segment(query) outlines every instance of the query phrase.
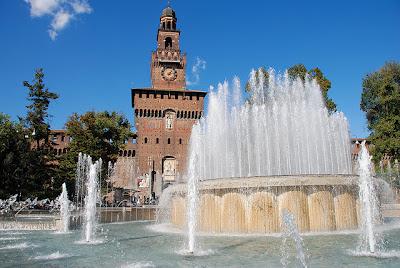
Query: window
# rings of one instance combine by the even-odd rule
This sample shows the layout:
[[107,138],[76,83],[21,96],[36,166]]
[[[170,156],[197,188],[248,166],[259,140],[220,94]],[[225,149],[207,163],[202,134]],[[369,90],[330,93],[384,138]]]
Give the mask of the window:
[[148,140],[146,136],[144,139],[144,143],[147,144]]
[[123,156],[126,157],[127,155],[127,151],[125,149],[124,152]]
[[165,123],[166,129],[171,129],[173,128],[174,112],[173,112],[170,111],[166,113],[166,118]]
[[134,149],[132,152],[132,157],[135,157],[136,153]]
[[62,134],[61,141],[64,142],[65,138],[64,134],[63,136]]
[[169,20],[167,23],[167,29],[169,29],[170,31],[171,27],[171,22]]
[[170,144],[171,142],[170,138],[168,138],[167,143]]
[[179,144],[182,144],[182,139],[180,137],[179,142]]
[[168,48],[172,48],[172,38],[171,37],[167,37],[165,40],[165,48],[167,49]]
[[122,150],[119,151],[119,156],[122,156],[123,154]]
[[132,138],[131,142],[132,144],[136,144],[137,143],[136,138]]
[[131,157],[131,150],[128,150],[128,157]]
[[156,144],[159,144],[159,138],[156,138]]

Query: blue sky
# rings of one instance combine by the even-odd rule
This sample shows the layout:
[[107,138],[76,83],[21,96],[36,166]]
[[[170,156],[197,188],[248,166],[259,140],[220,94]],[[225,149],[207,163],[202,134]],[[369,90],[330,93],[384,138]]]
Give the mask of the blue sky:
[[[362,78],[367,74],[380,68],[386,61],[393,60],[400,61],[400,1],[251,1],[189,1],[177,0],[171,2],[178,16],[178,26],[181,30],[181,48],[187,53],[189,79],[195,79],[189,73],[198,56],[206,62],[206,67],[200,74],[200,81],[190,88],[207,90],[210,86],[226,79],[230,80],[236,75],[245,83],[251,69],[264,66],[282,70],[296,63],[304,63],[308,68],[319,67],[332,82],[330,95],[350,121],[351,135],[359,137],[368,135],[364,115],[359,108]],[[35,67],[44,67],[47,86],[61,96],[50,106],[51,128],[61,128],[73,112],[83,113],[89,110],[114,110],[124,113],[133,123],[133,115],[130,99],[130,87],[150,87],[150,55],[156,44],[156,33],[161,12],[167,1],[155,0],[138,1],[130,0],[108,1],[93,0],[89,1],[77,0],[0,0],[0,111],[9,114],[15,119],[26,112],[26,92],[21,81],[32,79]]]

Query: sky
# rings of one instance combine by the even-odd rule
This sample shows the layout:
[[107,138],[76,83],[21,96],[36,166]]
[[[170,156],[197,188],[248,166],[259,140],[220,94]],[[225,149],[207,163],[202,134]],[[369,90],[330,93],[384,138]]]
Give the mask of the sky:
[[[181,30],[181,49],[187,53],[187,78],[190,82],[189,88],[205,90],[237,75],[245,84],[252,68],[271,67],[280,72],[297,63],[302,63],[308,68],[319,67],[333,84],[329,95],[348,119],[352,137],[368,137],[365,115],[359,108],[362,89],[362,80],[365,75],[377,70],[387,61],[400,61],[400,1],[394,0],[371,1],[367,0],[351,1],[268,1],[264,0],[232,1],[194,1],[174,0],[170,2],[178,17],[177,27]],[[130,87],[150,87],[150,54],[156,47],[156,34],[162,9],[166,6],[166,1],[156,0],[121,0],[115,1],[87,0],[0,0],[0,112],[8,114],[14,119],[26,115],[27,89],[21,85],[24,80],[32,81],[35,68],[43,67],[45,74],[45,83],[50,90],[59,94],[59,99],[51,103],[49,111],[51,129],[61,129],[72,113],[77,112],[111,110],[121,112],[133,123]]]

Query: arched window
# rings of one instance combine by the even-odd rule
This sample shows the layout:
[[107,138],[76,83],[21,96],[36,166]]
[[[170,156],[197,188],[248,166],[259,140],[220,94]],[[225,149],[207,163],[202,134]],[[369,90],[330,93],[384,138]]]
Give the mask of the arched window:
[[165,22],[162,23],[162,28],[165,29]]
[[124,152],[123,156],[126,157],[127,155],[127,151],[125,149]]
[[58,151],[58,155],[61,155],[62,153],[62,149],[59,149]]
[[141,118],[143,114],[143,110],[141,108],[139,111],[139,115]]
[[147,144],[148,140],[146,136],[144,139],[144,143]]
[[132,157],[135,157],[136,153],[136,151],[134,149],[132,152]]
[[174,22],[173,21],[172,26],[173,30],[176,30],[176,23]]
[[169,20],[167,23],[167,29],[169,29],[170,31],[171,27],[171,22]]
[[180,137],[179,142],[179,144],[182,144],[182,139]]
[[197,110],[195,113],[195,118],[198,119],[199,119]]
[[168,48],[172,48],[172,38],[171,37],[167,37],[165,40],[165,48],[167,49]]
[[195,117],[195,113],[196,112],[192,111],[192,117],[190,117],[194,119]]
[[159,144],[159,138],[156,138],[156,144]]
[[152,110],[151,113],[151,117],[154,117],[154,110]]
[[131,157],[131,150],[128,150],[128,157]]
[[167,143],[170,144],[171,143],[170,138],[168,138]]
[[184,114],[184,118],[187,118],[187,111],[185,111]]

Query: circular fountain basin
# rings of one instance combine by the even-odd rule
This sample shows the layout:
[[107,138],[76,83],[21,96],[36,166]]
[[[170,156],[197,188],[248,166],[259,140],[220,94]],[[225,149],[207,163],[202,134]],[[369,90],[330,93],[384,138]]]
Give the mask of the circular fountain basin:
[[[358,194],[358,177],[351,175],[300,175],[296,176],[274,176],[262,177],[228,178],[201,181],[199,184],[198,213],[197,229],[204,232],[217,233],[273,233],[281,231],[282,213],[286,210],[293,214],[300,232],[320,232],[356,229],[359,223]],[[183,228],[186,222],[186,184],[177,184],[171,190],[171,211],[170,218],[173,225]]]

